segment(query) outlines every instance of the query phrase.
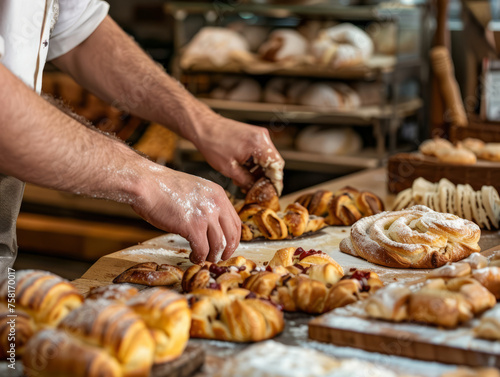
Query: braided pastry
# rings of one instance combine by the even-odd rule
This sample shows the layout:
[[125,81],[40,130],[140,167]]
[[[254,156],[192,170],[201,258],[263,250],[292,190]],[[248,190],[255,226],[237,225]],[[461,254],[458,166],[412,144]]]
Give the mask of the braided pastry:
[[192,312],[191,337],[198,338],[215,339],[238,342],[259,341],[269,339],[282,332],[284,325],[283,314],[281,310],[269,301],[260,299],[246,289],[236,288],[226,292],[212,289],[199,289],[191,292],[189,300]]
[[[44,328],[57,326],[60,321],[71,311],[81,305],[83,298],[78,292],[75,287],[66,280],[49,272],[33,270],[21,270],[16,273],[14,290],[16,294],[15,310],[17,315],[16,322],[16,353],[18,357],[22,355],[24,344],[34,333]],[[0,320],[0,334],[6,334],[0,340],[0,355],[5,354],[10,348],[10,341],[6,338],[10,328],[7,306],[10,290],[7,278],[0,281],[0,306],[6,307],[1,311]]]
[[240,256],[216,263],[206,262],[202,265],[194,265],[188,268],[183,275],[182,286],[184,292],[190,292],[197,289],[206,288],[227,290],[233,288],[239,287],[256,267],[255,263]]
[[333,195],[332,191],[322,190],[317,190],[317,191],[309,193],[304,194],[300,196],[295,201],[300,204],[308,210],[309,214],[317,216],[327,217],[328,213],[328,205]]
[[242,229],[241,240],[248,241],[260,237],[272,240],[278,240],[300,236],[306,233],[315,232],[326,226],[324,219],[316,216],[310,215],[304,207],[297,203],[293,203],[288,205],[284,213],[278,213],[270,209],[262,209],[251,214],[256,208],[243,207],[240,217],[242,220]]
[[267,208],[276,211],[280,210],[279,198],[276,189],[268,178],[262,177],[253,185],[246,195],[244,204],[246,205],[255,204],[263,208]]
[[189,331],[191,323],[191,312],[188,306],[186,298],[176,292],[160,287],[145,290],[134,296],[125,303],[135,311],[144,321],[155,341],[155,348],[154,363],[164,363],[179,357],[183,352],[189,339]]
[[129,268],[119,275],[113,280],[113,283],[125,283],[140,284],[148,286],[169,286],[181,282],[183,271],[177,267],[166,264],[159,265],[154,262],[146,262],[137,264]]
[[436,212],[424,206],[415,206],[409,209],[395,212],[388,211],[362,219],[352,226],[350,237],[341,241],[340,248],[342,252],[366,259],[370,262],[390,267],[405,268],[434,268],[442,266],[446,263],[462,259],[474,252],[480,251],[478,244],[480,230],[477,225],[454,215]]
[[155,343],[143,320],[131,309],[123,304],[102,300],[91,300],[69,313],[61,322],[56,330],[51,330],[38,333],[28,341],[23,359],[25,373],[30,377],[35,376],[55,376],[59,375],[84,376],[148,376],[153,362]]

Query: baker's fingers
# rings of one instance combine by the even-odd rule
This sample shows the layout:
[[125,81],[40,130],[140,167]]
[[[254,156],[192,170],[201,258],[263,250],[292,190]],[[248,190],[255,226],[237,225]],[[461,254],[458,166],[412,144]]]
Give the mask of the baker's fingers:
[[225,174],[230,177],[237,186],[245,190],[249,190],[255,182],[255,178],[249,171],[234,160],[232,161],[230,169]]
[[241,221],[236,214],[236,220],[232,215],[231,217],[225,216],[221,216],[219,220],[221,227],[226,239],[226,246],[223,252],[222,256],[222,260],[226,260],[233,254],[236,249],[238,245],[240,240],[241,226]]
[[206,260],[210,250],[209,246],[209,242],[207,236],[207,231],[199,230],[195,228],[197,230],[188,235],[187,239],[190,244],[192,251],[189,258],[191,262],[195,264],[199,264]]
[[208,225],[207,235],[210,249],[207,258],[208,261],[216,263],[221,260],[222,255],[226,246],[226,241],[224,235],[220,226],[218,222],[216,223],[212,223]]

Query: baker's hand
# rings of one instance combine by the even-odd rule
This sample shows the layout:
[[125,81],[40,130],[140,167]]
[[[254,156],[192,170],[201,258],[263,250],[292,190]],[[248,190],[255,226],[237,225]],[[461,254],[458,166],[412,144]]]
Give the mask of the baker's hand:
[[264,173],[271,181],[280,196],[283,188],[283,175],[284,161],[270,139],[269,133],[266,128],[246,124],[228,119],[214,114],[204,121],[212,123],[204,128],[204,133],[194,143],[212,167],[233,180],[235,184],[246,190],[250,189],[256,180],[256,176],[251,173],[245,165],[249,161],[263,168]]
[[205,260],[215,262],[221,259],[228,259],[239,244],[241,228],[241,222],[226,194],[222,187],[210,181],[156,165],[145,168],[141,193],[138,200],[132,203],[132,208],[141,216],[153,225],[165,231],[178,234],[185,238],[189,241],[192,251],[189,259],[194,263],[200,263]]

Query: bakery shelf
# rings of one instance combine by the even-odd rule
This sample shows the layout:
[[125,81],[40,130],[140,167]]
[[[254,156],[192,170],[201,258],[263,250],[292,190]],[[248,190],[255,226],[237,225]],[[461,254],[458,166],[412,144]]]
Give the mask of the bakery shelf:
[[[204,73],[211,74],[219,73],[226,74],[267,75],[279,76],[302,77],[344,80],[374,80],[384,74],[390,74],[394,72],[398,63],[395,56],[383,55],[374,55],[366,64],[338,69],[330,69],[326,67],[314,66],[280,67],[268,62],[256,62],[256,64],[246,64],[230,63],[224,66],[215,66],[209,62],[203,63],[198,63],[188,68],[182,70],[183,73],[188,74]],[[418,61],[398,64],[412,65],[418,67]]]
[[285,120],[292,123],[338,124],[363,125],[370,126],[374,124],[374,120],[384,120],[389,119],[395,115],[399,118],[403,118],[414,114],[421,108],[423,103],[421,99],[417,98],[402,102],[395,105],[375,106],[369,106],[351,110],[332,110],[319,107],[315,107],[296,105],[290,105],[267,103],[241,102],[204,98],[198,98],[203,102],[222,115],[233,119],[262,122],[282,122]]

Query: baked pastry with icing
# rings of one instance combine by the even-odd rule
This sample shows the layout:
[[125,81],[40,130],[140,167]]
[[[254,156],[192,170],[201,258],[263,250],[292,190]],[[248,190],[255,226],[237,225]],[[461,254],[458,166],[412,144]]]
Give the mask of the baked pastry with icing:
[[435,268],[464,258],[475,252],[481,251],[478,245],[480,234],[479,226],[469,221],[462,219],[454,215],[436,212],[424,206],[414,206],[409,209],[398,211],[389,211],[361,219],[352,226],[350,236],[341,241],[340,250],[345,253],[362,258],[374,263],[389,267],[406,268]]
[[183,272],[182,270],[175,266],[164,264],[160,265],[154,262],[147,262],[141,263],[132,266],[116,277],[113,281],[114,284],[125,283],[139,284],[149,286],[170,286],[180,282],[182,278]]
[[269,301],[258,298],[248,290],[239,288],[226,291],[211,289],[199,289],[190,293],[188,300],[191,306],[192,320],[190,334],[194,338],[216,339],[237,342],[254,342],[272,338],[281,332],[284,327],[283,313],[278,307]]
[[[143,320],[131,309],[123,304],[97,300],[91,300],[71,312],[62,320],[57,329],[50,329],[39,332],[28,341],[23,359],[24,371],[29,377],[66,375],[77,376],[148,376],[153,362],[155,343]],[[52,352],[59,349],[61,352]]]

